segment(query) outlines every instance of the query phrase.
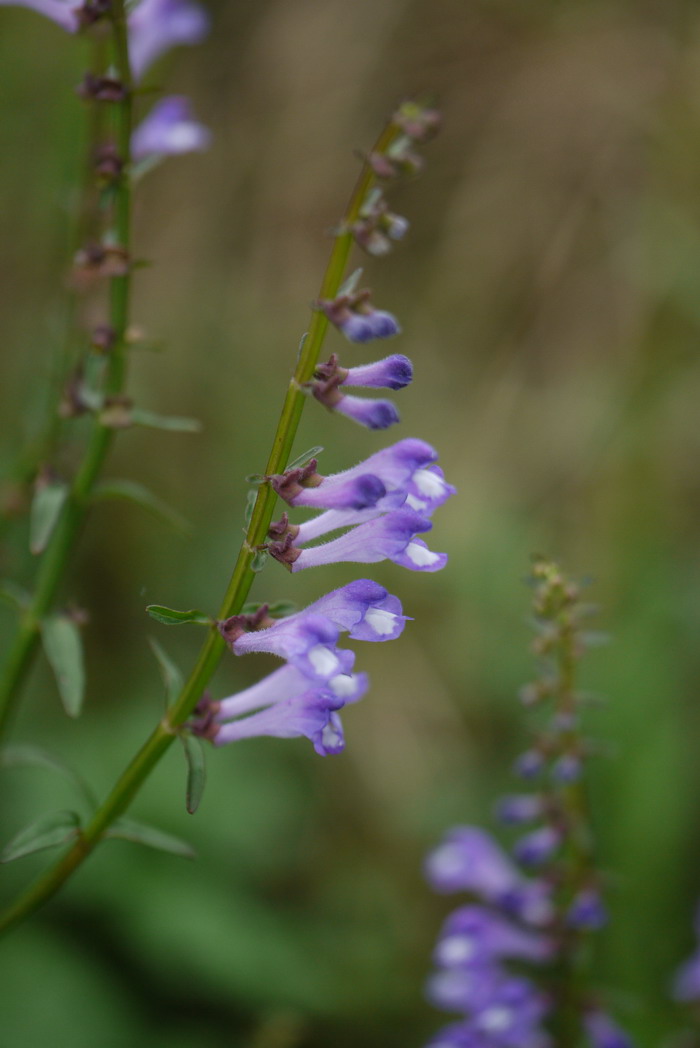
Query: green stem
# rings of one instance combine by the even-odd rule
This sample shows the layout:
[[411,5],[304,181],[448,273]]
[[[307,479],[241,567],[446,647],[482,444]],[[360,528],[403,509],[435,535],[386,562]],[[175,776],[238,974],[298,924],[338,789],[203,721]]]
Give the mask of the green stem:
[[[32,601],[22,617],[17,635],[9,653],[0,682],[0,734],[6,732],[39,640],[41,623],[53,603],[73,547],[89,506],[91,494],[115,433],[95,419],[85,455],[72,484],[64,507],[41,560]],[[114,190],[114,234],[118,245],[128,252],[130,241],[130,222],[131,196],[129,171],[132,118],[132,95],[124,0],[114,0],[112,17],[115,58],[120,78],[126,90],[124,100],[115,105],[115,135],[117,150],[124,163],[123,173]],[[126,360],[125,334],[127,330],[130,289],[130,272],[113,277],[110,282],[110,324],[116,337],[110,357],[106,385],[107,392],[113,395],[121,391],[125,380]]]
[[[54,895],[97,845],[108,828],[127,808],[143,783],[174,740],[180,727],[194,711],[225,650],[225,644],[217,629],[212,629],[202,647],[194,667],[179,696],[128,766],[73,846],[0,917],[0,932],[7,930],[21,921]],[[326,315],[316,309],[287,391],[265,472],[269,475],[283,472],[288,461],[306,398],[302,385],[311,379],[317,365],[328,325]],[[242,544],[218,617],[221,621],[241,611],[255,576],[252,565],[256,547],[265,541],[277,498],[269,483],[262,483],[259,489],[246,536]],[[336,237],[319,293],[319,299],[332,299],[337,295],[345,273],[352,244],[352,233],[341,231]],[[365,163],[340,228],[346,231],[355,221],[374,179],[372,169]],[[385,128],[373,148],[373,152],[384,152],[400,132],[391,121]]]

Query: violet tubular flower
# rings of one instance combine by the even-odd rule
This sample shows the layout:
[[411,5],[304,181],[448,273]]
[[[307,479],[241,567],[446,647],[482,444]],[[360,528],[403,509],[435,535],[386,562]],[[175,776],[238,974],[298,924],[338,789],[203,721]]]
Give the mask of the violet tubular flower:
[[375,642],[395,639],[402,633],[407,618],[403,615],[401,602],[380,585],[368,579],[359,579],[329,593],[305,609],[305,613],[325,615],[339,630],[347,631],[351,639]]
[[219,745],[263,735],[281,738],[292,738],[304,736],[311,740],[317,753],[323,756],[340,753],[344,748],[344,737],[341,723],[336,711],[346,703],[329,688],[312,688],[298,696],[284,699],[265,709],[240,719],[233,720],[216,729],[213,738],[214,745]]
[[375,400],[342,393],[332,405],[328,405],[330,409],[372,430],[381,430],[386,429],[400,421],[399,415],[395,406],[391,401],[380,399]]
[[[231,641],[232,650],[237,656],[252,653],[269,653],[289,661],[313,681],[324,682],[342,671],[342,659],[336,648],[339,631],[328,619],[320,615],[303,615],[280,620],[268,628],[241,634]],[[226,638],[228,623],[223,623],[220,628]]]
[[190,101],[182,96],[169,96],[159,101],[134,131],[131,141],[132,157],[137,161],[206,150],[211,142],[211,131],[193,118]]
[[293,546],[274,543],[269,546],[271,554],[283,562],[294,572],[311,567],[340,562],[373,563],[388,559],[411,570],[432,572],[442,569],[447,561],[447,554],[432,552],[417,535],[432,528],[432,522],[409,510],[397,510],[358,525],[337,538],[315,547],[300,549]]
[[129,15],[128,21],[131,67],[135,79],[139,81],[154,62],[173,47],[181,45],[194,45],[201,42],[209,31],[209,18],[204,8],[192,0],[142,0]]
[[402,389],[409,385],[413,378],[413,367],[411,361],[403,355],[395,354],[372,363],[345,369],[345,374],[340,384],[352,387]]

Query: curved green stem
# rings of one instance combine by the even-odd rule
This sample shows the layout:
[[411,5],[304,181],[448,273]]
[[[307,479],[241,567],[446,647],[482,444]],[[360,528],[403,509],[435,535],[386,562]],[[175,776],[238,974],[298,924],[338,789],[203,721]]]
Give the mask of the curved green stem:
[[[113,438],[114,430],[107,428],[96,417],[82,463],[74,479],[64,507],[41,560],[32,601],[23,615],[0,680],[0,734],[6,732],[39,640],[41,623],[53,603],[73,547],[87,511],[93,487],[100,472]],[[129,180],[130,146],[132,123],[132,94],[124,0],[114,0],[112,17],[115,58],[120,78],[126,90],[124,99],[114,106],[115,120],[114,132],[117,150],[124,163],[123,172],[114,190],[114,236],[118,245],[128,253],[130,238],[131,189]],[[109,318],[114,337],[105,386],[108,394],[114,395],[123,389],[126,369],[126,339],[131,279],[128,273],[111,278]]]
[[[0,917],[0,933],[17,924],[55,894],[70,875],[88,856],[101,839],[106,830],[127,808],[145,780],[176,737],[179,728],[193,712],[226,648],[218,629],[213,629],[202,647],[194,667],[179,696],[131,762],[70,850]],[[283,472],[287,464],[306,398],[302,385],[312,378],[317,365],[328,325],[327,317],[319,310],[313,312],[311,325],[287,391],[265,472],[269,475]],[[265,541],[277,498],[269,483],[263,483],[259,489],[246,536],[242,544],[218,617],[222,620],[241,611],[255,576],[252,567],[256,547]],[[332,299],[337,295],[345,273],[352,244],[352,235],[348,230],[357,218],[374,178],[372,169],[365,163],[353,193],[339,233],[336,237],[319,293],[319,299]],[[399,133],[399,128],[390,121],[373,147],[375,152],[384,152]]]

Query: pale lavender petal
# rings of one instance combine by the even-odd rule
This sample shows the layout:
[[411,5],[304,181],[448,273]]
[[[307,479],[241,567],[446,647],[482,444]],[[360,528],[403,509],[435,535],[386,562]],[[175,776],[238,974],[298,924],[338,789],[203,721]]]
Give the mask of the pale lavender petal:
[[256,652],[264,652],[276,655],[290,662],[311,679],[322,682],[342,671],[342,661],[336,649],[336,642],[340,631],[327,619],[319,615],[295,616],[281,620],[271,627],[241,635],[233,644],[234,654],[241,655]]
[[607,1014],[600,1011],[594,1011],[587,1014],[584,1018],[584,1025],[592,1048],[633,1048],[633,1040]]
[[292,571],[298,571],[308,567],[345,561],[361,563],[374,563],[386,559],[398,561],[417,532],[430,530],[432,526],[430,521],[409,510],[396,510],[374,520],[361,524],[337,538],[319,546],[302,550],[292,565]]
[[211,133],[206,127],[194,119],[189,100],[182,96],[169,96],[158,102],[147,116],[134,131],[131,142],[133,159],[140,160],[147,156],[175,155],[208,149],[211,141]]
[[453,829],[442,843],[429,854],[426,865],[426,875],[431,885],[438,891],[450,892],[462,890],[474,892],[489,900],[497,899],[518,886],[522,882],[522,877],[500,847],[489,834],[477,827],[466,826]]
[[191,0],[142,0],[128,18],[131,67],[135,79],[139,80],[154,61],[174,46],[197,44],[206,36],[209,29],[209,18],[204,8]]
[[344,748],[342,725],[335,711],[344,705],[344,701],[328,689],[313,689],[300,696],[284,700],[268,708],[244,718],[231,721],[219,728],[214,740],[215,745],[222,745],[234,741],[263,735],[284,738],[305,736],[312,741],[317,752],[322,755],[337,754]]
[[65,30],[72,33],[77,32],[80,22],[76,12],[80,5],[69,0],[0,0],[0,6],[21,6],[33,10],[55,22]]
[[[215,720],[222,722],[284,700],[293,698],[309,690],[309,677],[292,664],[287,664],[262,679],[252,686],[224,699],[219,702]],[[341,675],[358,676],[350,674],[355,660],[355,653],[348,650],[336,651],[339,659],[339,670]],[[331,687],[334,677],[324,686]],[[360,689],[353,686],[351,693]]]
[[417,470],[412,476],[408,486],[408,491],[406,499],[406,506],[425,514],[431,514],[450,497],[456,493],[456,488],[445,481],[442,469],[434,464],[425,468]]
[[525,959],[536,962],[548,959],[552,956],[554,948],[552,941],[541,934],[523,929],[497,913],[477,905],[468,905],[453,912],[447,919],[441,931],[435,954],[436,964],[446,967],[464,967],[508,957]]
[[374,507],[386,494],[386,489],[381,479],[372,473],[368,472],[363,474],[348,477],[343,474],[330,475],[324,478],[318,486],[303,487],[300,492],[287,500],[291,505],[338,510],[349,510],[358,511]]
[[372,641],[381,641],[394,639],[400,635],[406,622],[399,599],[391,594],[383,587],[369,579],[359,579],[329,593],[308,607],[306,612],[324,615],[341,630],[348,630],[351,638]]

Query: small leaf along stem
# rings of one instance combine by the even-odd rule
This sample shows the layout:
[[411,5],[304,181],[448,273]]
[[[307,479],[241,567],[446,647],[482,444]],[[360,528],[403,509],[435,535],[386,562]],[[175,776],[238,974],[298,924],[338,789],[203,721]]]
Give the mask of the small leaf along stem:
[[[15,926],[53,896],[108,832],[110,827],[127,809],[143,783],[178,735],[178,730],[192,713],[225,651],[225,642],[217,629],[212,629],[201,649],[195,664],[178,697],[128,766],[73,846],[0,916],[0,933]],[[285,472],[306,399],[302,386],[312,378],[319,359],[329,321],[322,311],[314,310],[307,338],[303,341],[294,373],[289,383],[264,476]],[[278,497],[267,481],[259,486],[248,527],[217,617],[222,620],[241,612],[255,577],[254,564],[256,549],[264,543]],[[318,295],[319,300],[334,299],[342,284],[353,242],[351,229],[376,178],[371,164],[365,161],[336,237]],[[384,128],[372,149],[372,154],[384,154],[401,132],[400,127],[391,119]],[[121,285],[114,298],[123,305],[127,299],[126,289]],[[119,0],[118,6],[123,16],[123,0]],[[115,31],[120,20],[115,17]]]
[[[21,617],[18,632],[10,649],[0,680],[0,736],[6,733],[25,678],[38,646],[42,620],[51,609],[68,563],[69,557],[85,518],[90,502],[90,498],[114,437],[114,431],[95,418],[82,462],[75,476],[40,562],[32,600]],[[132,122],[132,81],[129,61],[126,16],[124,0],[114,0],[111,10],[114,61],[121,81],[126,89],[120,102],[111,103],[116,147],[123,164],[122,173],[114,187],[113,206],[113,233],[116,244],[128,254],[130,243],[131,192],[129,175]],[[109,288],[109,323],[115,337],[109,356],[105,386],[107,394],[116,395],[123,389],[126,375],[126,333],[129,316],[131,277],[128,267],[125,273],[111,277]],[[92,102],[97,107],[108,103]]]

